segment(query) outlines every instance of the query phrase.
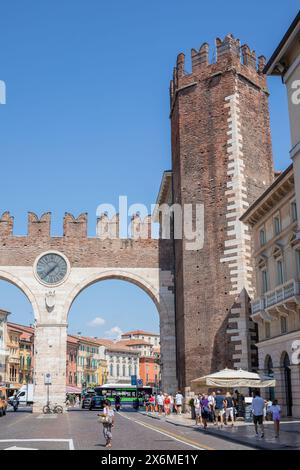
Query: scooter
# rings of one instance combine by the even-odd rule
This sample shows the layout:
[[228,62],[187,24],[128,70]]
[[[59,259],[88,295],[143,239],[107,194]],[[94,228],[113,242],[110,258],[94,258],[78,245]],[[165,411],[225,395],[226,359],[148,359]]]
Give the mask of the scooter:
[[15,413],[18,409],[19,404],[19,400],[15,399],[17,400],[13,400],[12,403],[12,405]]

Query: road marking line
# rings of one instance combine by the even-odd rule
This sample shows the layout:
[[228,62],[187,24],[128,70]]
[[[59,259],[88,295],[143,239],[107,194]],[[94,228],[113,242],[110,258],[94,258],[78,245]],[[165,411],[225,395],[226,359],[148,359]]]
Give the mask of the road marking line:
[[19,450],[37,450],[35,451],[40,450],[36,448],[32,448],[12,446],[13,447],[10,447],[3,450],[8,451],[14,450],[12,451]]
[[65,442],[69,444],[69,450],[74,450],[74,444],[73,439],[37,439],[33,438],[35,439],[0,439],[0,443],[3,442]]
[[187,445],[194,448],[198,450],[216,450],[207,446],[185,438],[177,435],[165,430],[162,431],[162,430],[151,425],[146,424],[142,422],[128,417],[120,413],[119,412],[120,416],[121,416],[128,420],[147,428],[163,435],[170,437],[174,440]]

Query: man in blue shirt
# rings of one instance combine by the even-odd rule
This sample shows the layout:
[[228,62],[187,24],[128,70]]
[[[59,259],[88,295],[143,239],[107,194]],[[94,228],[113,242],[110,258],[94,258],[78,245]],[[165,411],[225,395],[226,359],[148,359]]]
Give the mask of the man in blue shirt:
[[217,393],[215,399],[215,414],[218,427],[221,426],[221,429],[223,426],[224,406],[225,397],[222,395],[220,391],[217,391]]
[[254,393],[254,397],[252,403],[252,407],[253,421],[254,423],[256,436],[258,436],[258,426],[260,426],[261,432],[261,438],[265,437],[264,436],[264,419],[265,403],[264,399],[260,397],[260,393],[261,392],[257,391]]

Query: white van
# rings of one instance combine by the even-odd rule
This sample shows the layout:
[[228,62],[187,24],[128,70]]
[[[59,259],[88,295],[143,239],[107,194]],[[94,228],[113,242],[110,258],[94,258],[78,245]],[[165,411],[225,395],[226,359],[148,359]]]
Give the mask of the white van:
[[[18,391],[16,395],[16,397],[18,400],[19,404],[28,405],[34,404],[33,403],[33,393],[34,385],[32,384],[28,384],[26,385],[22,385],[20,389]],[[10,399],[10,403],[12,401],[13,397],[11,397]]]

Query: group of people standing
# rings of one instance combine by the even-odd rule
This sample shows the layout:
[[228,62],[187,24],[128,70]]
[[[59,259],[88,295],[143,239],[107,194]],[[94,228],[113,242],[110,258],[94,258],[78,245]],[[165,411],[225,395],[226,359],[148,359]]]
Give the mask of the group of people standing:
[[[240,395],[236,392],[236,396],[228,392],[224,395],[219,391],[217,392],[213,392],[209,395],[201,394],[194,398],[194,404],[196,421],[196,425],[202,425],[205,430],[207,429],[208,421],[221,428],[230,423],[232,427],[234,426],[239,404]],[[275,438],[279,437],[281,414],[281,408],[277,400],[271,401],[267,401],[260,397],[260,391],[254,391],[251,409],[256,436],[259,436],[259,428],[261,438],[264,438],[264,421],[267,419],[274,421]]]
[[228,392],[224,397],[219,390],[218,392],[213,392],[210,394],[200,394],[194,398],[194,404],[196,420],[196,425],[202,425],[205,430],[207,429],[207,425],[209,421],[220,427],[223,427],[223,424],[227,424],[230,419],[230,421],[232,426],[234,426],[234,417],[235,401],[233,396]]
[[179,391],[174,395],[166,393],[159,392],[158,394],[155,393],[148,396],[147,394],[145,397],[145,402],[144,402],[146,413],[150,412],[155,413],[169,415],[174,412],[180,415],[182,412],[184,398],[181,392]]

